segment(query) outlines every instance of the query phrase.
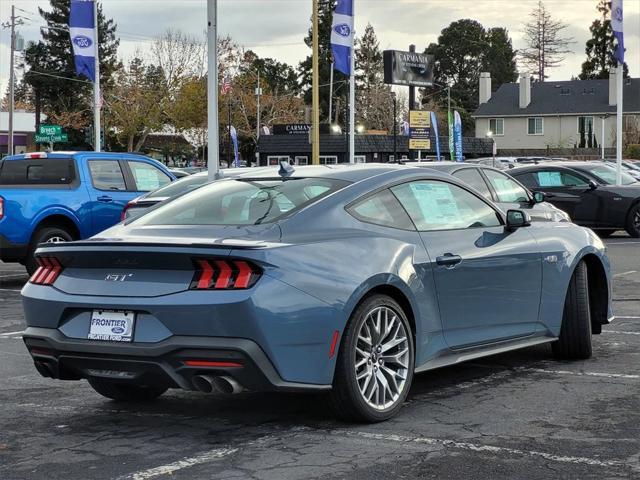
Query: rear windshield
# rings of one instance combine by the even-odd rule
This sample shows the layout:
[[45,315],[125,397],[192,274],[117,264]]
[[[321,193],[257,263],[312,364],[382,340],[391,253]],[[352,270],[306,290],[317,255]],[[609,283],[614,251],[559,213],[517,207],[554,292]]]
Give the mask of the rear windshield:
[[205,175],[196,175],[183,178],[158,189],[152,192],[145,197],[145,199],[165,198],[172,197],[179,195],[199,187],[208,182],[208,177]]
[[273,222],[306,206],[346,186],[348,182],[333,179],[313,178],[282,179],[262,179],[258,180],[244,179],[223,180],[212,183],[182,196],[135,220],[137,225],[254,225]]
[[0,184],[9,185],[60,185],[71,184],[75,179],[75,170],[73,158],[44,158],[42,159],[6,160],[0,163]]

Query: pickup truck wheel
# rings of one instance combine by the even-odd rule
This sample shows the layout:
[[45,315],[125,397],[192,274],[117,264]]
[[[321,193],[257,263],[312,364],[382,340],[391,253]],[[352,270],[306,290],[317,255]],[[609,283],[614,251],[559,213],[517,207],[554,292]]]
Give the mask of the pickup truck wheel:
[[25,264],[28,274],[32,275],[37,268],[37,264],[35,260],[34,253],[40,243],[55,243],[71,241],[73,240],[72,235],[63,229],[56,227],[45,227],[36,231],[32,239],[27,257],[25,260]]

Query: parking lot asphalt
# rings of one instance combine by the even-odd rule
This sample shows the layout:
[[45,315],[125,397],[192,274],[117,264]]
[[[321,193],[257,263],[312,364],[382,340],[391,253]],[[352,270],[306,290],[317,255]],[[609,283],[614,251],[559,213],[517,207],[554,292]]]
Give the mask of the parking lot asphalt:
[[131,479],[347,479],[434,478],[585,479],[640,478],[640,240],[618,235],[606,241],[613,266],[615,322],[605,327],[602,335],[594,336],[594,357],[588,361],[555,362],[548,346],[531,348],[417,375],[408,400],[397,417],[380,425],[348,424],[335,421],[322,396],[247,393],[228,397],[172,390],[151,405],[128,405],[109,401],[94,393],[85,381],[64,382],[41,378],[36,372],[18,334],[24,327],[18,291],[28,278],[21,267],[0,263],[0,479]]

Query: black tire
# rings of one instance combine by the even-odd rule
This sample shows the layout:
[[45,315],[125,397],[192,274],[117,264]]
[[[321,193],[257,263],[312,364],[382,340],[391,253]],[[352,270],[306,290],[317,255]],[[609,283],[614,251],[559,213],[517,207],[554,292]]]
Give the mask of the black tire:
[[[402,406],[410,389],[413,377],[415,352],[413,334],[405,313],[397,302],[385,295],[376,294],[365,299],[354,311],[343,333],[337,359],[332,390],[329,395],[329,404],[338,417],[347,421],[378,422],[386,420],[394,416]],[[402,387],[397,398],[392,405],[383,409],[377,409],[367,404],[361,393],[356,374],[356,346],[358,342],[358,334],[368,315],[378,307],[382,307],[391,310],[400,321],[403,327],[407,341],[397,348],[408,348],[408,361],[407,368],[402,371],[406,376]],[[370,353],[373,355],[373,345]]]
[[613,229],[597,229],[599,230],[595,230],[595,232],[599,237],[604,239],[609,237],[614,233],[617,231]]
[[570,281],[565,301],[560,335],[558,340],[552,344],[552,349],[556,358],[563,359],[589,359],[592,355],[592,332],[588,286],[588,271],[585,262],[581,261],[577,266]]
[[627,216],[626,228],[625,229],[630,236],[636,238],[640,238],[640,204],[635,204],[630,210]]
[[29,275],[33,274],[37,268],[37,264],[34,257],[35,251],[40,243],[46,243],[51,241],[54,239],[60,239],[64,241],[70,241],[74,240],[73,236],[70,233],[63,229],[58,227],[43,227],[36,231],[32,238],[27,256],[24,262],[26,268]]
[[105,397],[116,401],[131,402],[147,402],[152,401],[167,391],[167,387],[161,387],[141,386],[115,382],[110,380],[99,378],[89,378],[88,383],[96,392]]

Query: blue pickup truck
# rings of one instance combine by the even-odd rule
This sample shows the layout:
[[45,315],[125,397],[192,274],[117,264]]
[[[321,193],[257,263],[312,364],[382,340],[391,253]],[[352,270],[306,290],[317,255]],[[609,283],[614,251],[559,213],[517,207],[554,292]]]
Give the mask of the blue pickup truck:
[[124,207],[129,201],[145,192],[164,186],[175,179],[168,169],[160,163],[147,157],[125,153],[69,152],[41,153],[7,156],[0,160],[0,260],[4,262],[18,262],[24,264],[31,274],[36,268],[33,253],[39,243],[68,241],[87,238],[119,222]]

